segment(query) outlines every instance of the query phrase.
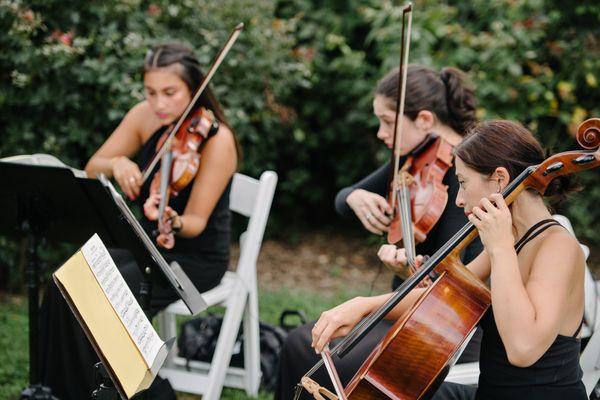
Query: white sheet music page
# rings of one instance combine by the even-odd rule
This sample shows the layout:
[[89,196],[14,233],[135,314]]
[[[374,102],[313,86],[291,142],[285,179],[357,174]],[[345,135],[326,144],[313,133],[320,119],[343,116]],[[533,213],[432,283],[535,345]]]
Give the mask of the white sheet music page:
[[160,338],[140,306],[135,297],[123,278],[107,249],[98,235],[94,234],[81,249],[84,256],[106,296],[142,355],[147,365],[151,368],[159,350],[164,343]]

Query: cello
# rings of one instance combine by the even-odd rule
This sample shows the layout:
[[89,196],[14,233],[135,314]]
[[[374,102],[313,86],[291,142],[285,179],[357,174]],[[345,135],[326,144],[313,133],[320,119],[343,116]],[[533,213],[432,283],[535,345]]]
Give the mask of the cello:
[[[394,324],[345,388],[335,385],[338,396],[327,394],[328,398],[357,399],[419,399],[427,397],[442,381],[458,350],[490,305],[491,295],[487,286],[461,264],[459,257],[459,252],[478,235],[473,223],[467,223],[458,233],[426,262],[421,269],[401,285],[385,304],[354,328],[349,335],[333,349],[332,353],[343,356],[414,287],[435,268],[442,270],[440,277],[423,293],[412,308]],[[508,205],[525,189],[531,189],[543,196],[551,182],[557,177],[599,167],[598,148],[600,144],[600,119],[594,118],[583,122],[578,129],[577,138],[581,146],[588,150],[563,152],[550,157],[538,165],[530,166],[509,183],[502,193]],[[315,393],[317,389],[306,375],[303,379],[303,385]],[[335,370],[327,353],[324,360],[335,376]]]

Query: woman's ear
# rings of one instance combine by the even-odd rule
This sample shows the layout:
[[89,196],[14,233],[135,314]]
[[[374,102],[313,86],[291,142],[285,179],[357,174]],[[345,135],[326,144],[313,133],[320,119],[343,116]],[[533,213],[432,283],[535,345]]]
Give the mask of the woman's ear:
[[508,171],[505,167],[497,167],[492,175],[491,179],[498,182],[498,192],[501,193],[506,187],[510,181],[510,175]]
[[431,111],[425,110],[420,110],[415,120],[415,124],[417,128],[424,131],[428,133],[432,131],[436,121],[435,115]]

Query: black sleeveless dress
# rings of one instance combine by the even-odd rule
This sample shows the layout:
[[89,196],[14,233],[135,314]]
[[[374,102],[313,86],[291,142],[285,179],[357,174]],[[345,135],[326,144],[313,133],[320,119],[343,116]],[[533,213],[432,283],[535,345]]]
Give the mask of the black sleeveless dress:
[[[286,340],[281,352],[274,400],[288,400],[293,398],[295,387],[306,372],[320,359],[311,347],[313,322],[299,327],[291,331]],[[432,255],[442,246],[461,228],[468,222],[463,210],[455,205],[454,201],[459,189],[454,166],[444,175],[443,184],[448,185],[448,201],[440,219],[427,236],[426,240],[416,246],[417,254]],[[371,352],[391,327],[392,322],[383,319],[343,360],[334,355],[334,362],[342,383],[346,385]],[[362,189],[385,196],[391,167],[389,161],[359,182],[339,191],[335,200],[336,211],[343,216],[356,218],[354,213],[346,201],[349,194],[356,189]],[[479,344],[482,332],[478,329],[458,362],[476,361],[479,357]],[[461,258],[464,263],[468,263],[482,251],[481,242],[477,239],[466,249]],[[325,369],[321,368],[311,378],[333,391],[330,379]],[[306,400],[313,398],[304,390],[299,399]],[[395,276],[391,287],[395,289],[401,282]],[[340,339],[336,339],[331,343],[332,348]]]
[[[567,399],[572,400],[587,399],[586,391],[581,379],[583,374],[579,362],[581,341],[578,337],[581,325],[572,336],[557,335],[556,339],[542,357],[529,367],[518,367],[510,364],[495,321],[491,306],[482,319],[480,325],[483,329],[483,334],[480,353],[480,374],[477,388],[445,382],[432,400],[465,400],[469,399],[486,400],[558,400]],[[552,219],[542,221],[531,227],[515,245],[517,253],[530,241],[549,227],[560,224]]]
[[[97,387],[92,366],[99,361],[94,351],[53,281],[49,282],[41,308],[40,327],[40,371],[43,384],[51,388],[53,395],[62,400],[81,400],[90,399],[92,391]],[[217,285],[226,271],[229,262],[230,226],[229,195],[231,183],[230,181],[214,209],[203,232],[196,238],[184,238],[176,237],[174,249],[168,250],[158,248],[168,262],[177,261],[199,291],[203,292]],[[125,249],[110,249],[111,255],[128,285],[134,294],[138,294],[143,277],[136,262],[129,251]],[[169,287],[153,285],[149,311],[152,316],[177,299],[176,293]],[[155,153],[156,143],[165,129],[160,129],[143,145],[136,160],[141,170]],[[172,198],[169,205],[181,215],[189,199],[193,182],[177,196]],[[142,217],[140,222],[149,236],[153,239],[153,233],[157,224]],[[148,198],[150,180],[142,187],[139,199],[140,206]],[[148,390],[150,398],[159,391],[154,385]],[[156,383],[162,382],[157,378]]]

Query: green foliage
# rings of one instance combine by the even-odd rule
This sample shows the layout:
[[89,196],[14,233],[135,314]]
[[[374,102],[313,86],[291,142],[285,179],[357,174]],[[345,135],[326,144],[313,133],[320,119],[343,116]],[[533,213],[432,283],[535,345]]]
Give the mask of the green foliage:
[[[532,0],[516,2],[511,0],[439,1],[415,1],[410,61],[434,67],[455,66],[467,72],[476,89],[479,104],[478,114],[481,119],[504,118],[520,121],[537,134],[544,145],[554,152],[577,148],[574,136],[577,125],[587,118],[600,116],[600,94],[598,87],[600,68],[600,6],[589,4],[566,7],[556,0]],[[319,161],[318,173],[306,175],[312,189],[310,195],[329,202],[336,190],[364,176],[377,160],[387,156],[387,151],[376,150],[374,137],[376,120],[370,114],[370,104],[376,80],[398,64],[402,13],[397,3],[388,0],[344,1],[279,0],[279,14],[303,26],[297,38],[297,47],[312,56],[313,88],[302,92],[294,106],[304,118],[298,122],[313,138],[315,155],[311,156],[311,165]],[[571,217],[578,235],[598,243],[600,236],[594,228],[600,220],[600,214],[594,206],[600,198],[598,172],[592,172],[579,178],[587,189],[557,210]]]
[[[281,176],[270,222],[275,231],[286,235],[302,227],[338,223],[332,205],[336,191],[360,178],[384,160],[388,153],[375,139],[376,121],[371,112],[372,93],[377,80],[398,62],[401,7],[389,0],[227,0],[219,1],[165,0],[91,1],[84,7],[74,0],[0,0],[0,89],[1,156],[38,152],[52,153],[74,166],[82,167],[131,106],[142,99],[140,66],[148,45],[172,38],[192,44],[204,65],[208,65],[234,25],[243,20],[247,26],[212,84],[244,148],[243,172],[256,176],[265,169],[274,169]],[[422,0],[415,2],[410,60],[438,68],[449,64],[467,71],[478,92],[480,118],[511,118],[522,122],[538,134],[545,144],[555,152],[575,147],[573,129],[585,118],[600,115],[600,43],[600,5],[581,2],[567,7],[555,0],[508,0],[440,1]],[[578,232],[598,243],[600,236],[594,229],[600,214],[594,206],[599,198],[597,173],[582,177],[587,192],[574,198],[565,212],[572,218]]]

